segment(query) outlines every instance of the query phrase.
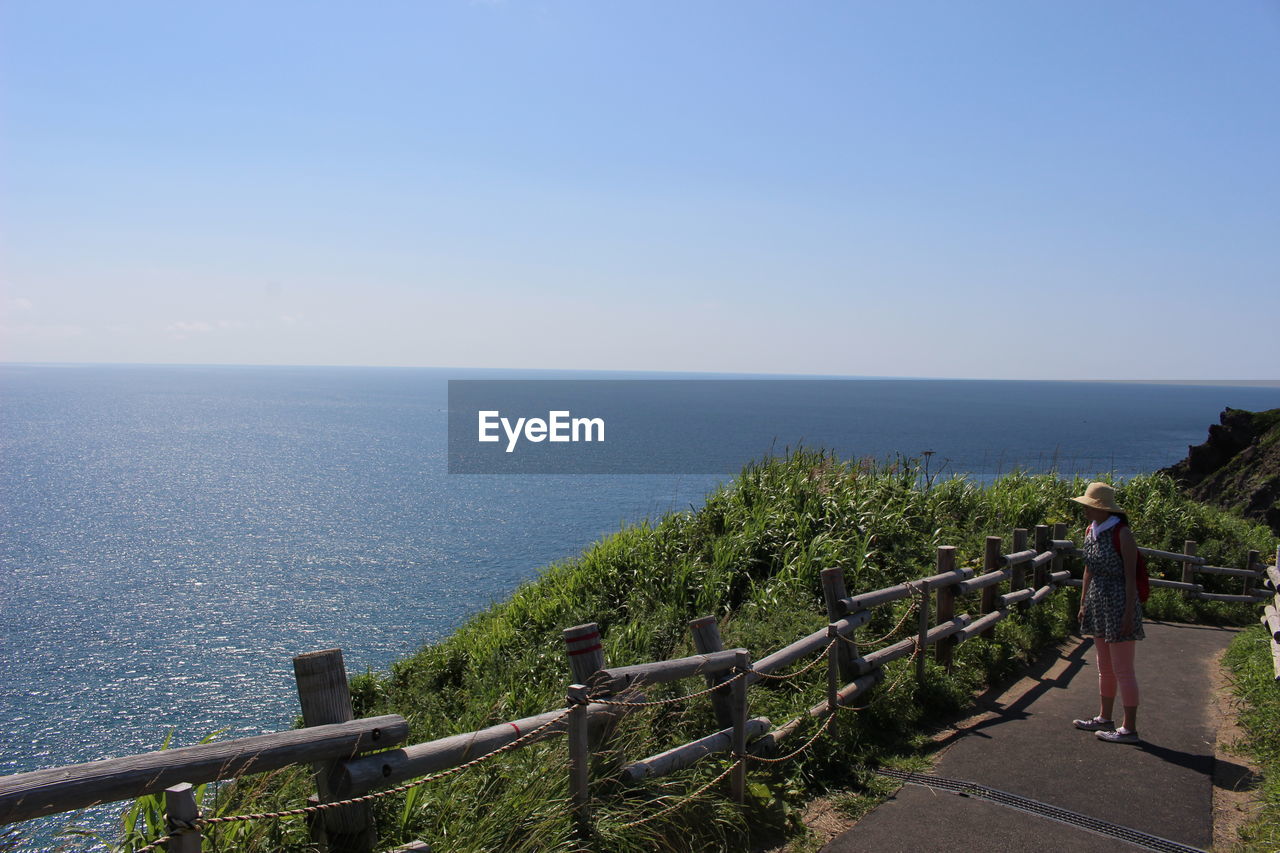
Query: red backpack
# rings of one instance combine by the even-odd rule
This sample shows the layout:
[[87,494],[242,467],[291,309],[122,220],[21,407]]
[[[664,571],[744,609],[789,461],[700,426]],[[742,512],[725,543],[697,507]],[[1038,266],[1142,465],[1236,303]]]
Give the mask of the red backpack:
[[[1146,556],[1139,549],[1137,553],[1136,584],[1139,601],[1144,603],[1148,600],[1150,589]],[[1117,555],[1121,555],[1121,549],[1119,533],[1124,524],[1117,524],[1112,530],[1112,545]]]

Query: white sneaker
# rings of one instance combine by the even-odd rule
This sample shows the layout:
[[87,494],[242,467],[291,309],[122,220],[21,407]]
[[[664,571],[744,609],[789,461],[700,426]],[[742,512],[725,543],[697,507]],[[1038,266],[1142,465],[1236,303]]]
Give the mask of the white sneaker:
[[1104,731],[1109,731],[1115,728],[1113,720],[1104,719],[1099,716],[1091,719],[1077,719],[1073,721],[1074,727],[1081,730],[1097,732]]
[[1138,743],[1140,740],[1137,732],[1123,727],[1110,731],[1097,731],[1096,737],[1107,742],[1118,743]]

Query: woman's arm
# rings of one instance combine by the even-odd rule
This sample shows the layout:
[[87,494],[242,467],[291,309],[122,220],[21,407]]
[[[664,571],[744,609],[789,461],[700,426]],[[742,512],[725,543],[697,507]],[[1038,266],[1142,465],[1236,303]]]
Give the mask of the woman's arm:
[[1086,561],[1083,575],[1079,608],[1077,621],[1083,623],[1085,607],[1085,602],[1091,581],[1091,572]]
[[1125,598],[1124,614],[1122,622],[1122,630],[1126,635],[1133,630],[1133,621],[1137,599],[1137,577],[1138,549],[1131,531],[1127,526],[1122,526],[1119,530],[1120,549],[1124,567],[1125,589],[1126,593]]

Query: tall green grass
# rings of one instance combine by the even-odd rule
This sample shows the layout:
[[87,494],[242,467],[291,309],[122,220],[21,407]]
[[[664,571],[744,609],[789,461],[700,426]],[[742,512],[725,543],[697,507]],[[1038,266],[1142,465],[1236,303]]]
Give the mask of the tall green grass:
[[[987,486],[956,478],[932,482],[915,462],[844,461],[821,451],[802,451],[752,464],[698,508],[622,529],[572,558],[553,565],[447,637],[380,673],[366,673],[351,681],[358,716],[399,712],[411,722],[411,742],[421,742],[562,706],[568,677],[560,631],[583,622],[600,623],[608,665],[616,666],[692,654],[687,621],[708,614],[718,617],[726,647],[745,646],[756,660],[826,623],[819,572],[840,566],[853,594],[933,573],[937,545],[957,545],[960,564],[980,565],[985,537],[1040,523],[1067,522],[1078,540],[1084,515],[1070,498],[1083,492],[1085,480],[1014,472]],[[925,684],[898,677],[911,662],[891,664],[886,684],[872,692],[865,711],[841,716],[839,732],[787,765],[752,765],[749,808],[736,810],[720,795],[705,797],[639,827],[624,826],[688,795],[724,769],[724,758],[709,758],[691,770],[633,788],[623,788],[609,769],[716,729],[707,699],[634,714],[621,726],[613,762],[601,761],[594,783],[596,850],[607,851],[742,849],[754,838],[796,833],[798,807],[817,790],[864,790],[869,777],[851,769],[866,764],[917,761],[919,735],[934,719],[964,709],[976,688],[1013,672],[1069,629],[1075,593],[1063,591],[1038,608],[1000,623],[994,640],[975,639],[959,647],[950,674],[928,661]],[[377,804],[379,827],[388,846],[422,837],[442,850],[574,850],[567,800],[563,739],[515,751],[472,770]],[[1166,476],[1146,475],[1118,486],[1140,544],[1177,552],[1187,537],[1200,541],[1199,553],[1218,565],[1240,565],[1250,547],[1268,553],[1276,544],[1265,529],[1185,499]],[[824,698],[824,666],[791,683],[761,685],[751,690],[751,712],[782,724]],[[1249,608],[1188,602],[1156,592],[1148,609],[1153,616],[1235,623],[1252,619]],[[257,810],[297,805],[306,788],[304,776],[232,798]],[[881,608],[862,637],[888,633],[910,603]],[[701,687],[690,682],[651,689],[651,698],[680,695]],[[255,849],[300,849],[296,834]],[[1156,564],[1152,571],[1180,578],[1180,566]],[[1210,578],[1209,588],[1229,587],[1231,578]],[[786,746],[799,745],[813,730],[806,727]],[[976,613],[976,596],[957,604]]]
[[1239,722],[1246,735],[1237,747],[1250,756],[1261,769],[1262,782],[1256,793],[1259,809],[1255,816],[1239,833],[1243,851],[1280,851],[1280,686],[1275,681],[1269,634],[1258,624],[1240,633],[1229,647],[1225,660],[1233,676],[1233,690],[1240,707]]

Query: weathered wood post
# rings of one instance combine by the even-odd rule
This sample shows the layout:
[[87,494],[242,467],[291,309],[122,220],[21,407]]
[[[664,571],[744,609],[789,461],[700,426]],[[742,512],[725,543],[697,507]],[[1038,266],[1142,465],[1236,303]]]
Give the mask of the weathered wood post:
[[[937,617],[939,624],[949,621],[955,617],[955,584],[948,584],[937,589]],[[952,664],[952,651],[955,644],[954,637],[946,637],[935,644],[935,661],[949,670]],[[955,567],[955,546],[939,546],[937,550],[936,562],[938,574],[953,571]]]
[[[826,608],[829,623],[836,622],[844,616],[843,609],[839,602],[848,597],[842,570],[839,566],[822,570],[821,577]],[[837,644],[840,676],[844,683],[852,681],[858,675],[852,662],[857,654],[850,635],[849,642],[842,641]]]
[[734,801],[739,804],[745,803],[747,738],[746,729],[748,718],[748,687],[746,674],[751,668],[750,653],[744,650],[737,653],[735,660],[735,674],[742,674],[732,685],[733,725],[733,741],[732,748],[737,764],[731,774],[731,793]]
[[[1249,550],[1247,555],[1246,568],[1252,572],[1256,572],[1260,570],[1260,553],[1256,550]],[[1254,577],[1248,574],[1244,579],[1244,583],[1243,594],[1249,595],[1253,588]]]
[[[1001,537],[993,536],[988,536],[986,540],[984,558],[984,574],[1002,569]],[[984,615],[995,611],[999,584],[993,584],[984,588],[982,592],[982,610]],[[980,633],[983,638],[990,639],[994,638],[995,629],[994,625]]]
[[922,586],[918,593],[918,608],[917,633],[915,655],[915,676],[918,685],[923,685],[925,676],[925,659],[927,652],[927,636],[930,625],[930,592],[927,586]]
[[833,623],[828,625],[827,635],[830,646],[827,655],[828,664],[827,671],[827,711],[833,718],[829,726],[829,730],[834,738],[838,721],[834,718],[838,711],[838,692],[841,684],[840,680],[838,647],[841,645],[839,632],[837,626]]
[[[592,622],[564,629],[562,633],[571,672],[570,683],[575,684],[587,685],[592,675],[606,666],[601,635],[597,623]],[[594,752],[602,748],[611,735],[615,724],[598,726],[589,736],[591,751]]]
[[[692,620],[689,624],[695,649],[700,655],[723,651],[723,644],[716,619],[711,615]],[[717,724],[722,728],[726,728],[733,724],[732,699],[726,687],[710,695]],[[706,675],[704,680],[709,688],[725,679],[725,675]]]
[[202,845],[200,830],[190,830],[184,831],[184,827],[192,825],[199,817],[199,810],[195,798],[193,785],[187,783],[181,783],[166,789],[164,794],[166,821],[166,831],[171,837],[166,846],[167,853],[200,853]]
[[[1037,525],[1035,528],[1034,547],[1038,555],[1050,550],[1050,529],[1048,525]],[[1038,589],[1044,587],[1048,582],[1049,570],[1048,566],[1042,564],[1036,568],[1033,578],[1033,584]],[[1055,566],[1058,561],[1055,557]]]
[[[355,718],[341,649],[330,649],[296,656],[293,661],[296,682],[305,727],[348,722]],[[313,826],[313,832],[321,837],[315,839],[318,844],[332,853],[371,853],[377,840],[370,803],[366,802],[324,810]],[[316,764],[316,782],[320,802],[331,802],[339,799],[331,793],[337,781],[338,761],[327,761]]]
[[[1185,583],[1195,583],[1195,564],[1187,559],[1183,564],[1182,581]],[[1185,540],[1183,553],[1189,556],[1195,556],[1197,551],[1197,543],[1193,540]],[[1197,593],[1193,590],[1184,590],[1184,598],[1195,598]]]
[[576,830],[580,841],[585,843],[591,835],[589,782],[589,771],[591,750],[588,735],[588,688],[582,684],[573,684],[567,690],[567,701],[570,706],[567,724],[569,763],[569,785]]
[[605,668],[603,646],[597,623],[588,623],[563,630],[562,634],[572,674],[572,683],[586,685],[594,673]]
[[[1025,563],[1019,563],[1011,568],[1010,593],[1027,587]],[[1028,546],[1028,530],[1023,528],[1015,528],[1013,532],[1013,552],[1024,552]],[[1017,604],[1018,611],[1025,613],[1031,605],[1026,600]]]

